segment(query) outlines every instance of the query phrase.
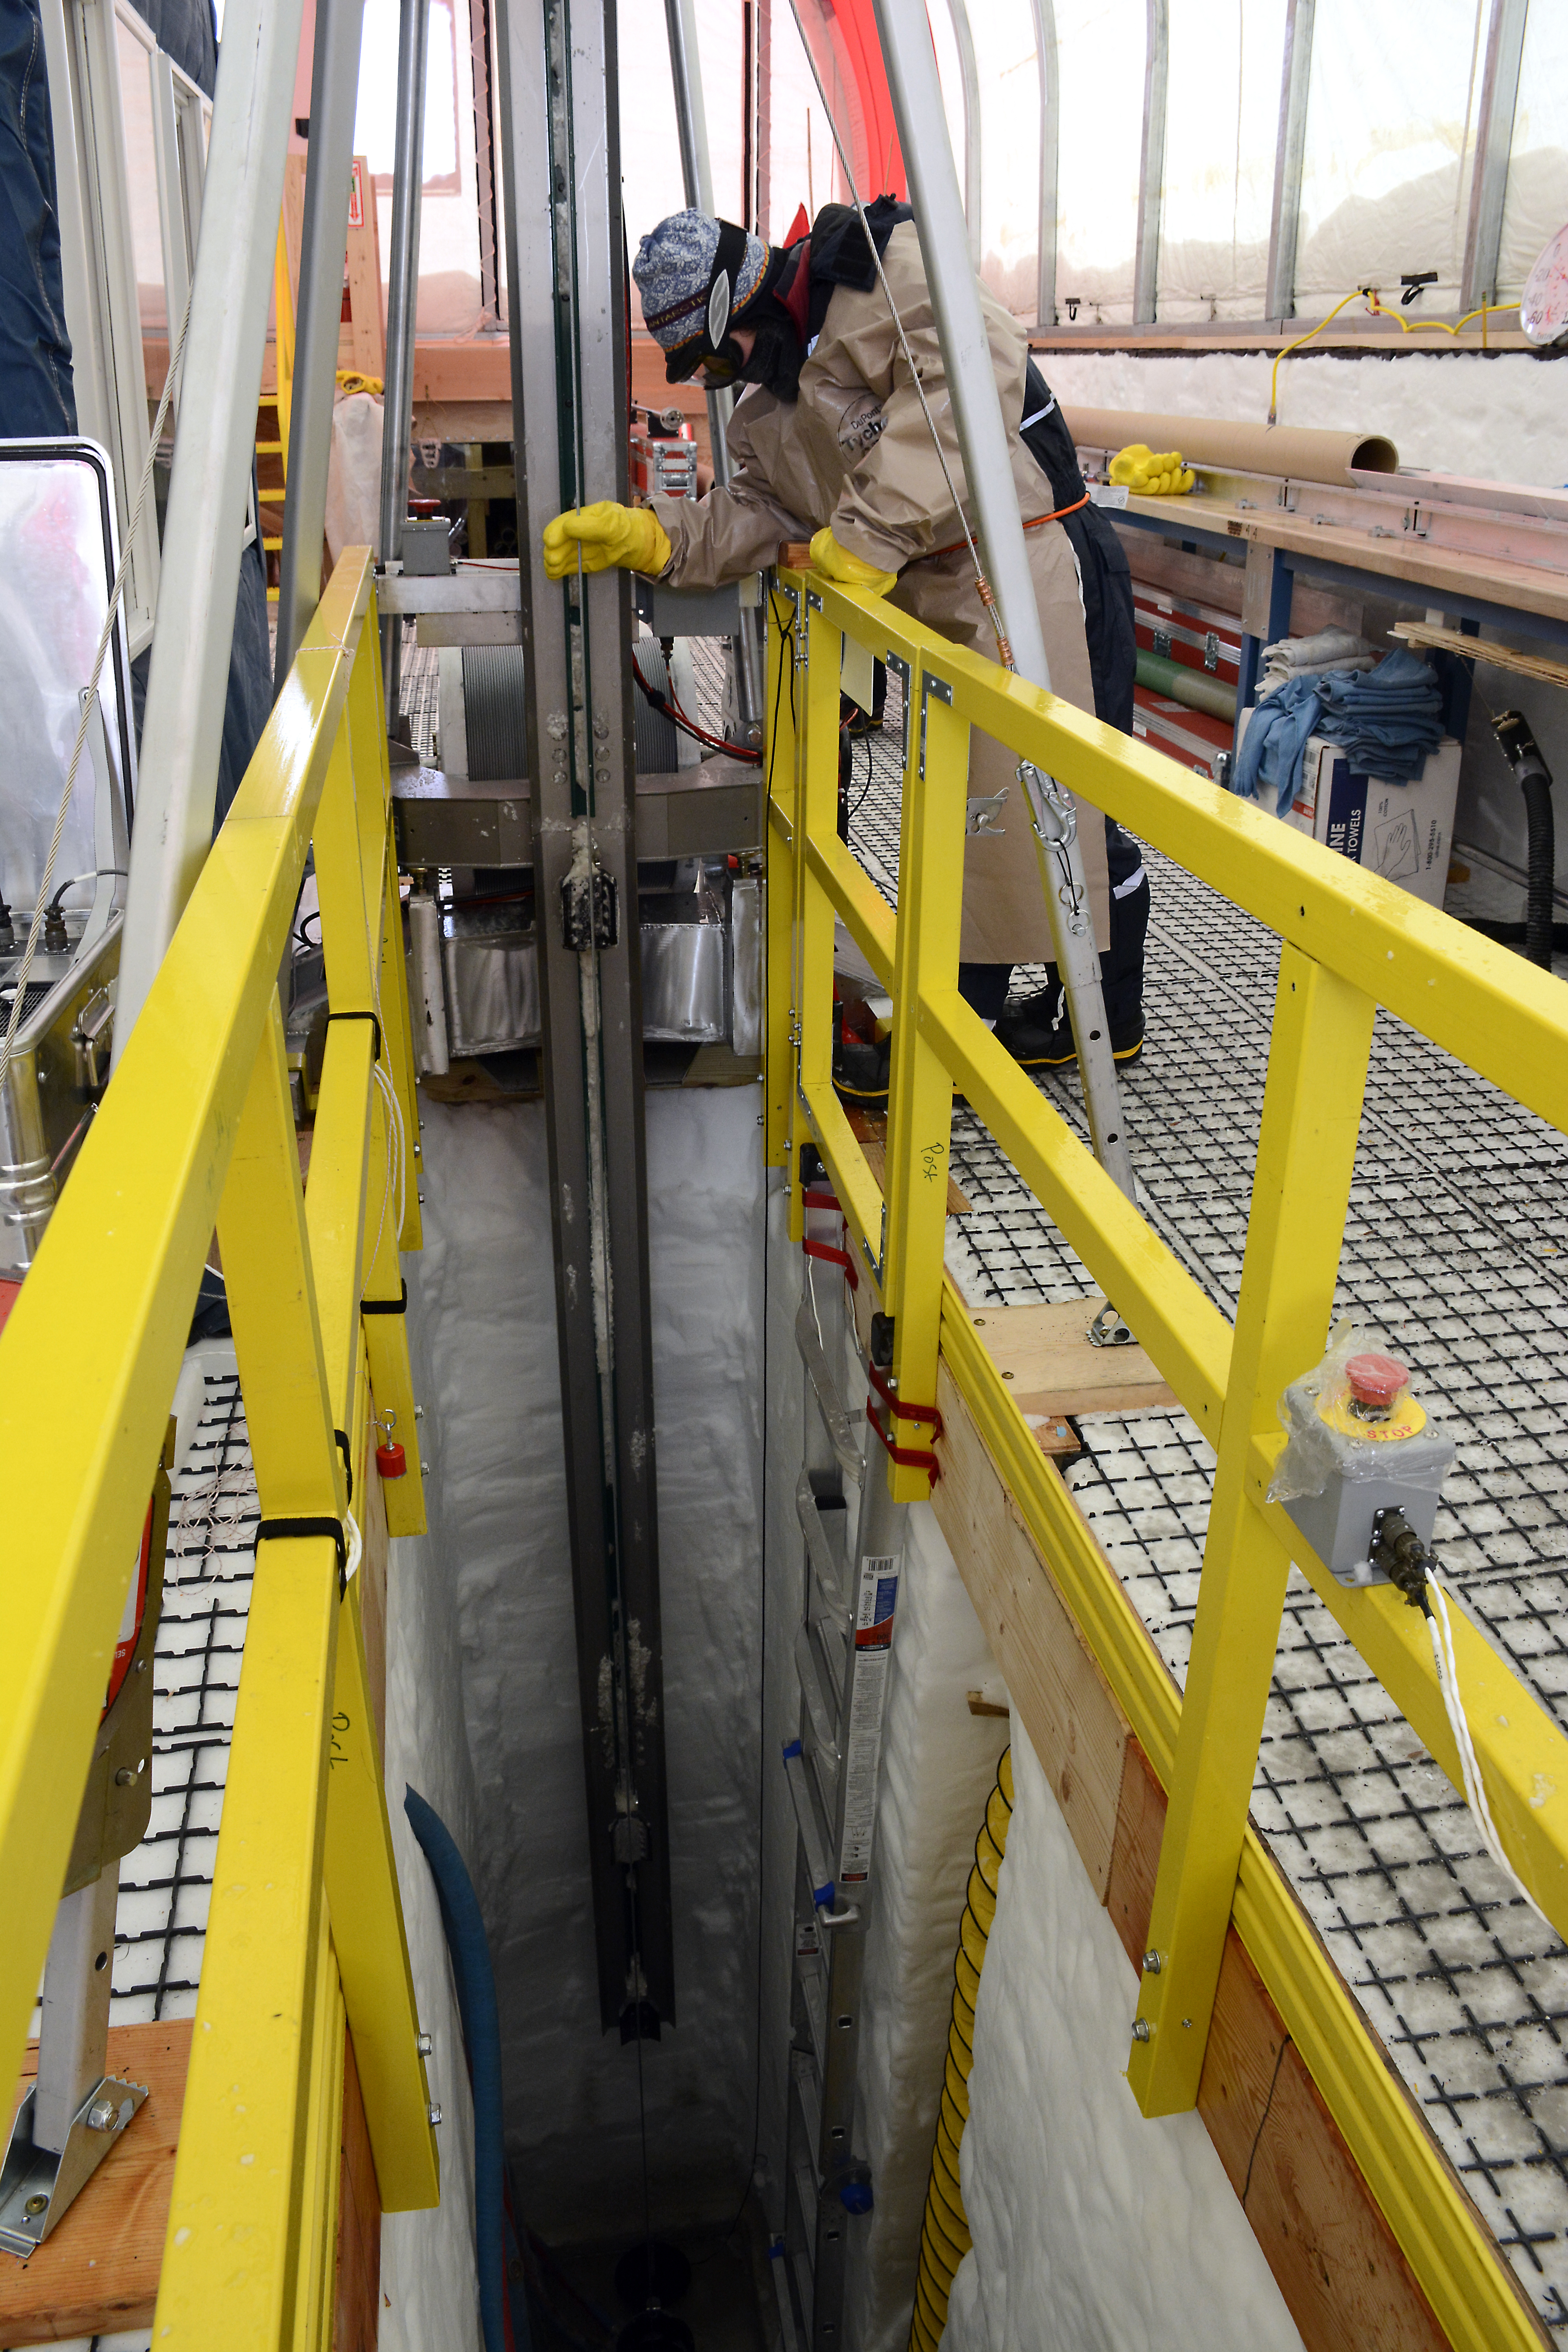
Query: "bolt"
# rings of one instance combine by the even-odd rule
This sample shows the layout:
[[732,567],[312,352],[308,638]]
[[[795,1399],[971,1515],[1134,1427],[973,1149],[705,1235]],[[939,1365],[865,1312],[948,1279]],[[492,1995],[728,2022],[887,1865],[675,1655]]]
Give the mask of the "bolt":
[[116,2120],[117,2109],[113,2101],[100,2098],[89,2109],[86,2121],[89,2128],[96,2133],[109,2130]]
[[432,2102],[429,2106],[427,2112],[429,2124],[433,2127],[438,2127],[442,2122],[442,2109],[438,2104]]
[[420,1465],[421,1475],[426,1476],[430,1476],[430,1465],[426,1460],[421,1459]]
[[421,2032],[416,2038],[416,2053],[422,2057],[428,2057],[433,2052],[433,2037],[427,2032]]
[[31,2219],[41,2215],[47,2210],[49,2200],[47,2196],[39,2194],[29,2197],[26,2200],[24,2207],[24,2214]]
[[1132,2028],[1132,2037],[1134,2041],[1142,2043],[1148,2043],[1152,2037],[1152,2029],[1147,2020],[1140,2018],[1134,2021]]
[[416,1422],[422,1421],[425,1416],[425,1409],[422,1404],[416,1403],[414,1408],[414,1417]]
[[132,1785],[136,1776],[131,1768],[122,1766],[116,1772],[114,1778],[116,1786],[123,1787]]
[[1155,1975],[1160,1973],[1162,1965],[1161,1957],[1157,1950],[1151,1949],[1145,1952],[1142,1960],[1142,1969],[1145,1973]]
[[1193,2021],[1189,2016],[1182,2020],[1183,2028],[1186,2030],[1191,2030],[1193,2024]]

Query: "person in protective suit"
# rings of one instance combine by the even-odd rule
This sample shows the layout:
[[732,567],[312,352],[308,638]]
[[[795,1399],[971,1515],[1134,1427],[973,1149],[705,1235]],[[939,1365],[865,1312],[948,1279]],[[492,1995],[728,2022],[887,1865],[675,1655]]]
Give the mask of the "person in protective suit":
[[[644,509],[604,501],[561,514],[542,533],[549,576],[622,565],[682,588],[710,588],[774,563],[781,541],[810,539],[813,564],[833,580],[878,592],[956,644],[995,652],[962,529],[864,229],[852,208],[833,205],[820,211],[807,236],[783,249],[694,210],[670,215],[642,240],[633,268],[647,328],[666,352],[668,380],[748,384],[727,428],[732,477],[699,500],[655,496]],[[1016,321],[981,285],[980,293],[1008,441],[1054,691],[1113,723],[1130,727],[1135,645],[1127,562],[1106,520],[1088,504],[1070,441]],[[975,730],[971,742],[970,795],[1005,794],[1000,829],[971,835],[965,845],[960,989],[1022,1062],[1047,1066],[1074,1058],[1072,1033],[1053,967],[1043,993],[1004,1011],[1015,963],[1050,964],[1052,943],[1026,803],[1012,752]],[[1137,846],[1110,821],[1080,823],[1079,833],[1116,1059],[1134,1060],[1142,1046],[1142,952],[1149,894]],[[953,479],[963,465],[917,230],[908,208],[881,197],[867,219]]]

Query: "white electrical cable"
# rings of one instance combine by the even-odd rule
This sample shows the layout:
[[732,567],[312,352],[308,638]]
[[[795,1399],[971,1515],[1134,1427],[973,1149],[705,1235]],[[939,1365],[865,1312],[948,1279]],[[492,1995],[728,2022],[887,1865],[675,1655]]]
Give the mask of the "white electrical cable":
[[1429,1565],[1426,1572],[1429,1604],[1426,1612],[1442,1698],[1458,1754],[1468,1805],[1490,1859],[1555,1937],[1560,1933],[1524,1884],[1505,1852],[1492,1817],[1479,1759],[1461,1698],[1447,1596]]
[[46,861],[35,896],[36,902],[19,968],[5,1036],[0,1042],[0,1089],[5,1087],[13,1057],[15,1038],[24,1018],[27,984],[47,909],[54,869],[74,791],[81,755],[97,700],[102,668],[114,628],[154,466],[183,355],[191,309],[190,293],[176,338],[110,596],[88,686],[80,697],[80,715]]

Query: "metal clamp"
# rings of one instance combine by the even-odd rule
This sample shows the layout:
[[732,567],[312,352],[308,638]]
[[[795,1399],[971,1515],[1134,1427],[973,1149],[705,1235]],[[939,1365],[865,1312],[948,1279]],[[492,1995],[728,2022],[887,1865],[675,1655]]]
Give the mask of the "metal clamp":
[[1023,786],[1034,810],[1034,830],[1042,842],[1051,848],[1069,846],[1077,838],[1077,807],[1071,796],[1061,790],[1055,778],[1040,771],[1034,763],[1021,761],[1016,772],[1017,781]]
[[912,672],[910,664],[889,649],[885,657],[885,666],[888,671],[898,678],[901,686],[900,767],[907,771],[909,761],[911,711],[910,707],[911,697],[910,693]]
[[1005,835],[1005,827],[995,821],[1008,798],[1009,787],[1004,786],[995,795],[969,798],[966,804],[965,835],[969,836],[984,834]]
[[927,672],[922,672],[921,694],[921,719],[918,769],[919,778],[923,782],[926,772],[927,718],[930,699],[934,698],[952,708],[953,697],[951,684]]
[[1088,1328],[1089,1343],[1097,1348],[1120,1347],[1136,1344],[1131,1331],[1114,1307],[1108,1301],[1097,1313]]

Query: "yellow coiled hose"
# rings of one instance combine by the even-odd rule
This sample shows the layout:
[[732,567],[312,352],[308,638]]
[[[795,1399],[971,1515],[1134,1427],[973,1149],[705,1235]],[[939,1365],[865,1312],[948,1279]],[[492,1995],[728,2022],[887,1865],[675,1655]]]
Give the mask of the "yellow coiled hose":
[[1004,1752],[978,1837],[960,1930],[944,2081],[921,2234],[918,2279],[910,2337],[910,2352],[935,2352],[943,2334],[952,2278],[971,2242],[960,2188],[960,2147],[969,2111],[968,2082],[972,2066],[975,2006],[1013,1805],[1011,1748]]

